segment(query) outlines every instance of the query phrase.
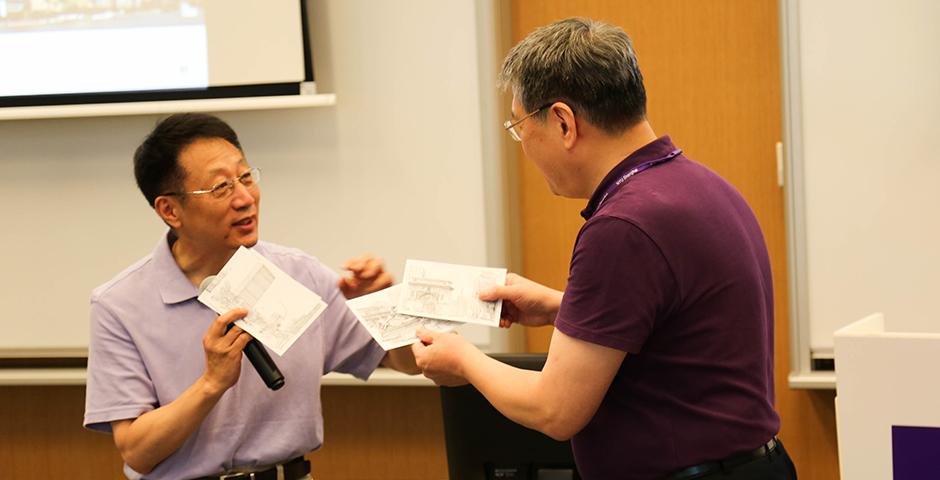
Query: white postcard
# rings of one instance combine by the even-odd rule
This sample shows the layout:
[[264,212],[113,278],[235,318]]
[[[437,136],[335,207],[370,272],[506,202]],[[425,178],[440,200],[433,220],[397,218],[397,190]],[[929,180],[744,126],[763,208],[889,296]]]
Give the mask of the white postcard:
[[286,351],[325,309],[326,305],[319,296],[292,278],[260,254],[244,247],[240,247],[219,273],[200,294],[198,299],[221,315],[234,308],[246,308],[250,312],[245,318],[235,322],[239,326],[279,355],[283,355]]
[[495,326],[499,325],[502,301],[489,302],[481,301],[478,297],[480,290],[493,286],[505,284],[507,272],[506,268],[492,268],[450,264],[407,259],[397,311],[401,314],[461,322]]
[[431,331],[444,332],[453,330],[462,324],[455,322],[405,315],[397,313],[397,305],[402,285],[397,285],[360,297],[347,301],[347,305],[357,318],[385,351],[409,345],[419,340],[415,334],[418,327],[423,327]]

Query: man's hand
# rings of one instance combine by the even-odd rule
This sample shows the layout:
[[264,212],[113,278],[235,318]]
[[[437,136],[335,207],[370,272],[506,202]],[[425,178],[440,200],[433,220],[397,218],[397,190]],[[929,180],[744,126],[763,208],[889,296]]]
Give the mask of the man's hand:
[[343,264],[341,268],[350,272],[352,276],[339,278],[338,286],[345,297],[350,299],[387,288],[393,284],[393,278],[385,269],[383,260],[369,254],[365,254],[349,260]]
[[437,385],[448,386],[457,386],[467,384],[462,372],[462,364],[470,358],[478,350],[464,338],[453,332],[440,333],[420,328],[416,331],[419,341],[412,344],[412,349],[416,363],[426,377],[434,381]]
[[204,337],[203,342],[206,359],[206,368],[203,377],[210,388],[224,392],[238,381],[240,374],[242,352],[245,346],[252,338],[249,334],[236,325],[226,332],[226,328],[228,324],[245,317],[248,313],[247,309],[239,308],[231,310],[220,316],[211,324]]
[[178,450],[199,426],[225,392],[237,382],[240,374],[242,351],[252,337],[235,325],[226,333],[227,325],[247,315],[247,309],[234,309],[218,317],[210,326],[204,336],[203,343],[206,359],[206,369],[202,376],[174,400],[142,414],[135,418],[118,420],[111,422],[114,440],[123,460],[135,471],[142,474],[150,473],[157,465]]
[[387,351],[385,356],[380,363],[383,366],[410,375],[414,375],[422,373],[416,364],[412,349],[407,345]]
[[479,299],[487,301],[503,300],[500,323],[500,327],[507,328],[513,323],[517,323],[527,326],[541,326],[553,324],[561,303],[563,293],[532,281],[514,273],[508,273],[505,286],[497,286],[480,292]]

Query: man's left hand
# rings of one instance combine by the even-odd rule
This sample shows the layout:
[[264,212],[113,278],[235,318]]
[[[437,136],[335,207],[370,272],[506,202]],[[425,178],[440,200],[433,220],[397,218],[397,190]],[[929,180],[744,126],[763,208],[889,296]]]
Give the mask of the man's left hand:
[[447,386],[456,386],[468,384],[462,373],[462,363],[475,351],[475,347],[460,335],[453,332],[440,333],[420,328],[416,331],[419,341],[412,344],[415,361],[425,376],[433,381],[438,385]]
[[343,269],[348,271],[353,275],[339,278],[338,286],[345,297],[350,299],[387,288],[393,284],[393,278],[385,269],[383,260],[369,254],[365,254],[349,260],[342,265]]

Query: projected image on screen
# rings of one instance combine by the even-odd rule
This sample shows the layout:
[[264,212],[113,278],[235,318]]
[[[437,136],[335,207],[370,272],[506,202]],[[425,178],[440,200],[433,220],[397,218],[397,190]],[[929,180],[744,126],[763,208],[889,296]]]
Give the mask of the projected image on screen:
[[204,88],[209,85],[209,70],[207,32],[203,2],[175,0],[0,0],[0,60],[4,73],[0,77],[0,97],[39,95]]

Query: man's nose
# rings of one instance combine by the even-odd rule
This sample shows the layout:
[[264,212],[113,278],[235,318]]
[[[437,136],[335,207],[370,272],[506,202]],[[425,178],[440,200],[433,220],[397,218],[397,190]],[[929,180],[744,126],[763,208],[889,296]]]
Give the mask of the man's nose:
[[236,181],[234,186],[232,203],[235,208],[243,208],[251,205],[255,203],[255,198],[250,189],[240,182]]

